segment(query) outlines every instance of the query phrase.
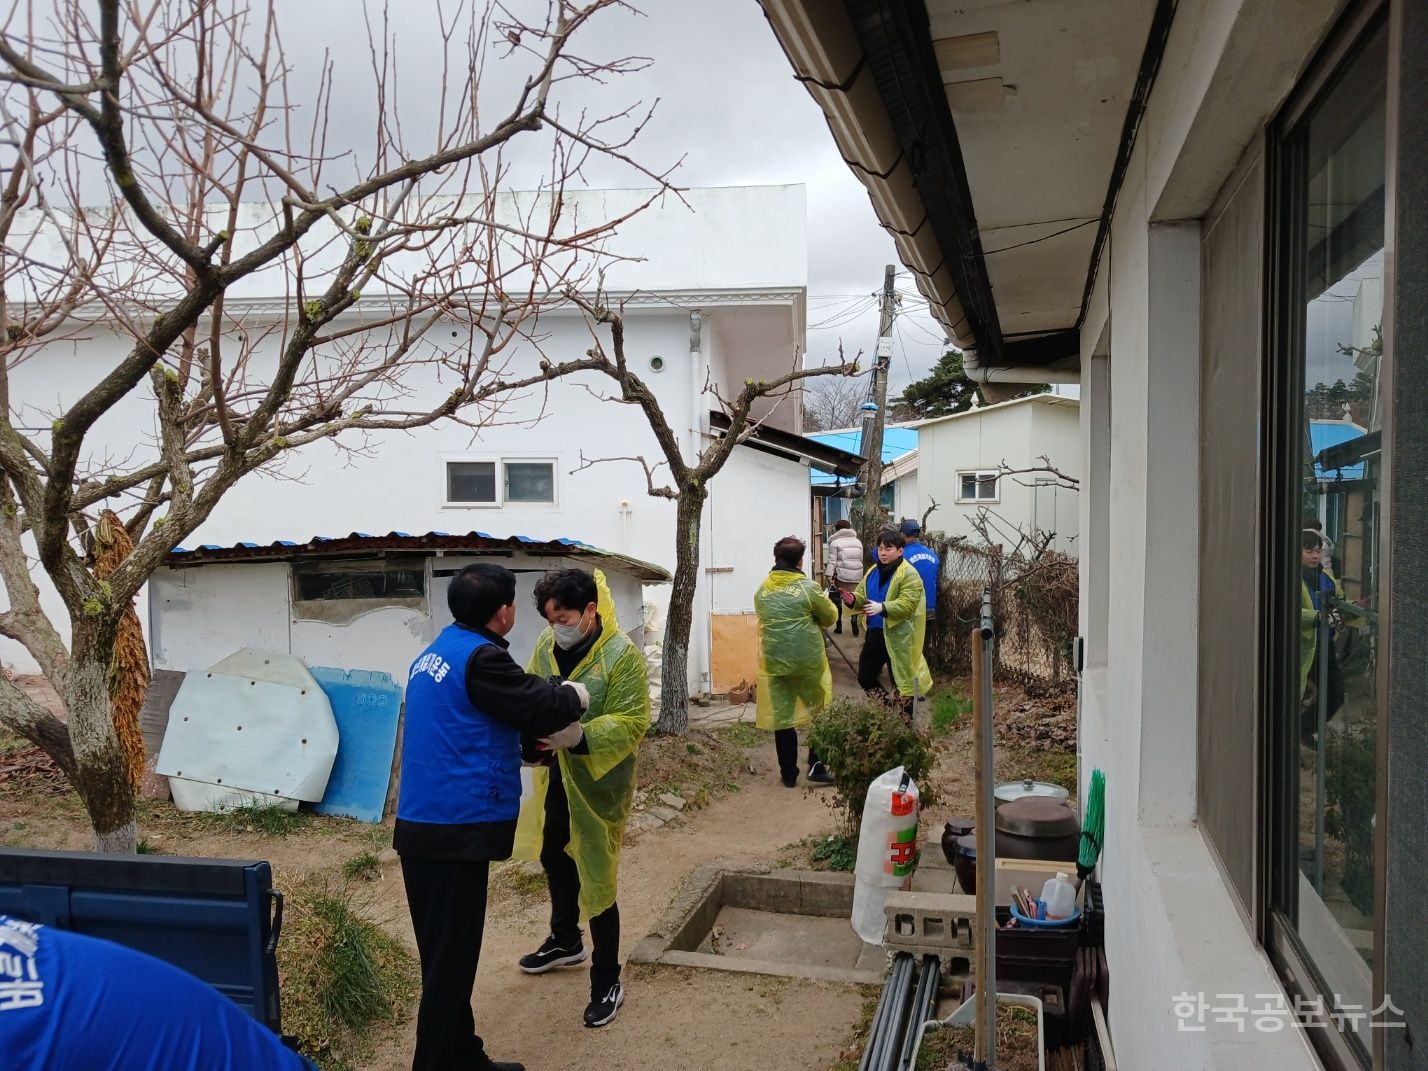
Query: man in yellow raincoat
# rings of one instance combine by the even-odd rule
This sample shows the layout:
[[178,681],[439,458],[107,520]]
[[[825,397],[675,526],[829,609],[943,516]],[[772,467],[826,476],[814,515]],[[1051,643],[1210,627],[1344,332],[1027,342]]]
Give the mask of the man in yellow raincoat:
[[[810,724],[812,715],[825,707],[832,698],[832,680],[821,630],[837,622],[837,609],[824,591],[803,574],[804,541],[789,535],[774,545],[774,567],[757,592],[754,600],[759,632],[756,720],[757,727],[773,731],[782,781],[786,787],[795,788],[798,775],[798,728]],[[832,783],[832,776],[810,747],[808,781],[816,783]]]
[[888,666],[904,715],[912,719],[915,699],[929,694],[934,683],[923,651],[926,627],[926,604],[923,583],[916,570],[903,560],[904,537],[893,528],[879,533],[876,549],[879,563],[869,569],[855,591],[844,599],[867,618],[867,627],[858,673],[859,684],[868,694],[889,698],[881,682],[882,668]]
[[579,923],[588,919],[592,940],[591,999],[583,1014],[586,1027],[600,1027],[613,1020],[624,998],[619,955],[619,913],[616,898],[619,855],[636,785],[636,753],[651,721],[646,665],[637,647],[619,630],[613,602],[602,574],[566,568],[548,573],[535,585],[535,603],[550,627],[540,635],[528,671],[578,682],[589,691],[590,703],[579,724],[541,740],[541,750],[555,757],[547,779],[537,778],[537,793],[522,806],[521,827],[533,834],[535,821],[542,820],[539,857],[548,879],[551,902],[551,933],[538,950],[520,959],[521,970],[533,974],[583,962],[588,957]]

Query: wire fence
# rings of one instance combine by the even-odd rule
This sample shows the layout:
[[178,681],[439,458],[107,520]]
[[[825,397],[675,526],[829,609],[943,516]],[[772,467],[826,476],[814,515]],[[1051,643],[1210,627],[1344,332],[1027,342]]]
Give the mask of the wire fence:
[[966,538],[927,533],[923,541],[938,553],[942,563],[936,616],[929,624],[924,650],[932,668],[946,674],[961,675],[971,673],[970,631],[979,622],[983,588],[990,587],[996,634],[994,640],[994,670],[997,678],[1018,682],[1030,692],[1070,690],[1076,684],[1073,651],[1078,628],[1078,560],[1050,550],[1024,554],[1020,549],[1009,553],[1000,546],[974,543]]

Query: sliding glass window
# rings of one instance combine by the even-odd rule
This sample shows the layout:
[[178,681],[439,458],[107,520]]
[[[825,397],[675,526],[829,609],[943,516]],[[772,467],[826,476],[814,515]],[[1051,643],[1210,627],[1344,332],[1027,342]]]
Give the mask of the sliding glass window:
[[1276,336],[1271,351],[1270,453],[1274,492],[1266,521],[1272,580],[1269,609],[1271,844],[1269,873],[1270,943],[1293,986],[1307,1002],[1323,1001],[1324,1032],[1317,1040],[1349,1063],[1369,1063],[1375,944],[1375,838],[1384,834],[1376,809],[1379,747],[1383,709],[1377,689],[1381,444],[1385,400],[1380,393],[1379,367],[1383,356],[1387,31],[1369,28],[1278,142],[1275,204],[1277,236]]

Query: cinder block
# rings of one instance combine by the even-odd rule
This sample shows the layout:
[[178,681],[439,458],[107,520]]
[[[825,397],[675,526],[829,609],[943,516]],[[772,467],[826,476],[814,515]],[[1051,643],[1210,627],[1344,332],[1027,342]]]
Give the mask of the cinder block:
[[890,894],[886,902],[884,943],[887,947],[923,954],[934,954],[947,960],[949,950],[969,948],[971,943],[971,922],[975,918],[976,898],[955,894],[899,891]]

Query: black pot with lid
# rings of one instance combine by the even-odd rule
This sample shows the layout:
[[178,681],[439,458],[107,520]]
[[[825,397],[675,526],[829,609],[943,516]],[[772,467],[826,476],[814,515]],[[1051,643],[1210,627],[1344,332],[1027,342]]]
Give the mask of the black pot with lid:
[[1026,796],[996,807],[996,852],[998,858],[1027,859],[1076,862],[1079,853],[1080,841],[1080,822],[1075,811],[1062,801],[1040,796]]

